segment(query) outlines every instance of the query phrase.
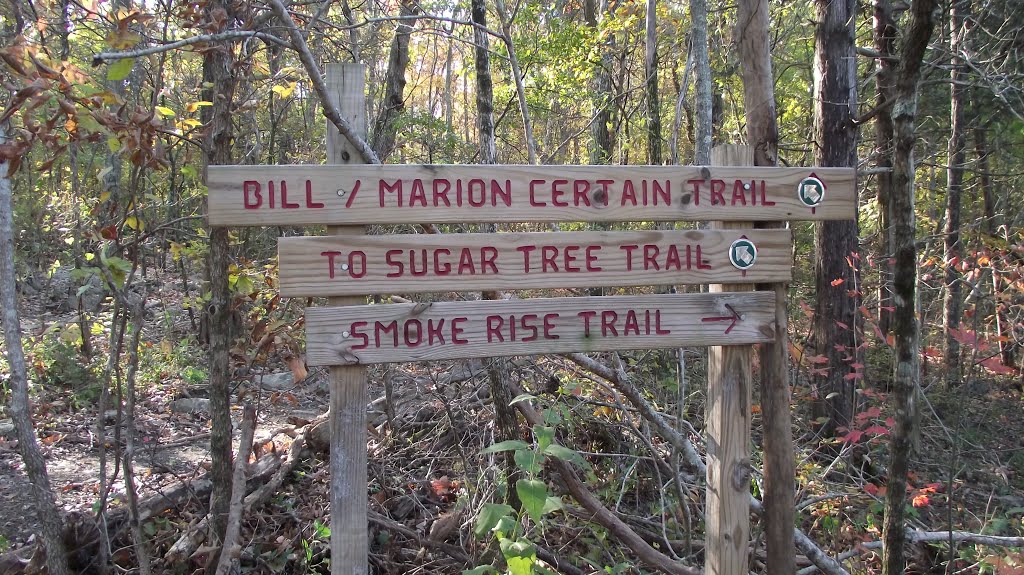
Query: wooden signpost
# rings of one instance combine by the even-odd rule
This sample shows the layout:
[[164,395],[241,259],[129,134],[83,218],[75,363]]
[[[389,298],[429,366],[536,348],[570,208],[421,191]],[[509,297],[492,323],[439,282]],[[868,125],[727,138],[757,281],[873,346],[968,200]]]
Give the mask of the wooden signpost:
[[[548,353],[719,346],[709,376],[709,393],[708,506],[707,554],[727,554],[710,563],[718,575],[746,574],[749,447],[750,344],[776,339],[774,293],[725,290],[731,285],[790,281],[792,236],[788,230],[718,229],[714,230],[511,233],[366,236],[364,224],[483,222],[761,221],[853,219],[857,207],[853,169],[651,166],[356,166],[356,152],[329,125],[328,161],[326,166],[210,166],[208,179],[210,224],[226,226],[287,225],[328,225],[328,236],[279,239],[280,289],[284,296],[329,296],[330,307],[307,309],[307,363],[331,366],[331,481],[332,575],[367,573],[366,460],[366,364]],[[697,294],[543,298],[478,301],[364,305],[368,294],[696,284],[716,283],[717,293]],[[327,82],[335,104],[359,131],[365,130],[363,67],[354,65],[329,66]],[[742,421],[728,423],[736,409]]]

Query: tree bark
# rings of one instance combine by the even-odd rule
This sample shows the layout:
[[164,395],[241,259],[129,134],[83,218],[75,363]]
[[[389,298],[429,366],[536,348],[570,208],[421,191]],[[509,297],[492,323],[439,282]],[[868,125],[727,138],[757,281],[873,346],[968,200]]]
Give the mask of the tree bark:
[[[855,391],[858,378],[846,376],[862,372],[852,364],[859,364],[861,321],[859,314],[858,225],[856,221],[815,222],[815,311],[811,335],[815,352],[828,358],[824,371],[814,376],[814,384],[818,394],[812,405],[813,418],[826,421],[819,430],[823,437],[835,437],[838,428],[849,426],[856,407]],[[817,0],[814,78],[815,82],[814,134],[815,166],[857,167],[857,128],[854,121],[857,109],[855,36],[856,0]]]
[[[211,497],[212,540],[218,542],[225,531],[231,496],[232,482],[231,453],[232,422],[230,416],[230,382],[231,370],[229,350],[232,339],[230,316],[230,295],[228,281],[229,254],[228,227],[210,227],[208,274],[210,279],[211,299],[207,307],[209,338],[211,438],[211,477],[214,487]],[[235,58],[229,45],[213,45],[205,52],[202,69],[204,86],[202,99],[214,104],[203,108],[203,120],[207,127],[204,155],[207,166],[231,164],[234,133],[231,108],[237,80],[234,69]],[[235,3],[225,0],[212,0],[205,5],[204,13],[208,20],[221,22],[219,32],[232,27],[236,21]]]
[[950,134],[948,145],[948,166],[944,241],[945,289],[943,305],[943,325],[945,337],[945,381],[947,388],[961,383],[960,343],[952,332],[959,329],[963,305],[960,273],[958,267],[962,252],[960,238],[961,202],[967,141],[967,131],[965,110],[967,103],[967,66],[961,53],[965,49],[966,23],[970,8],[970,0],[953,0],[950,6],[951,97]]
[[[25,472],[31,484],[31,498],[41,525],[42,537],[47,553],[47,566],[51,575],[65,575],[69,573],[66,548],[62,539],[63,517],[57,505],[52,491],[44,457],[37,441],[32,421],[28,392],[27,371],[22,343],[15,282],[12,185],[8,172],[9,163],[5,160],[0,163],[0,305],[2,309],[4,337],[10,371],[9,383],[10,395],[8,410],[15,428],[19,452],[23,460]],[[5,125],[0,124],[0,145],[6,144],[8,139]]]
[[875,77],[876,89],[875,105],[879,110],[874,121],[876,140],[875,148],[876,166],[878,170],[876,195],[879,208],[879,229],[880,243],[878,263],[879,278],[878,287],[878,328],[883,335],[891,332],[892,316],[892,267],[890,261],[892,254],[891,201],[892,193],[892,150],[894,135],[891,107],[894,96],[894,65],[890,58],[896,53],[895,44],[897,33],[891,0],[874,0],[873,30],[874,46],[880,57],[875,60],[877,68]]
[[[796,569],[793,525],[795,521],[795,466],[791,424],[788,347],[787,287],[785,283],[757,285],[757,289],[774,292],[776,301],[775,341],[760,346],[760,387],[762,408],[764,463],[763,523],[765,531],[767,573],[793,573]],[[758,166],[773,166],[777,165],[778,135],[769,35],[769,12],[767,0],[740,0],[737,7],[737,21],[747,129],[747,138],[754,151],[754,164]],[[782,228],[785,223],[754,223],[759,228]]]
[[[472,21],[477,25],[474,29],[475,39],[475,50],[477,122],[481,164],[496,164],[496,143],[493,113],[493,84],[491,76],[487,34],[482,30],[486,27],[486,0],[472,0]],[[515,410],[511,405],[512,398],[508,380],[508,362],[506,358],[491,358],[488,363],[488,380],[495,412],[496,441],[503,441],[517,438],[518,421]],[[518,510],[521,504],[515,486],[519,476],[519,469],[514,459],[514,452],[508,451],[503,454],[507,488],[505,502]],[[480,294],[483,300],[494,300],[501,299],[497,291],[487,291]],[[497,232],[494,223],[483,224],[483,231],[489,233]]]
[[693,56],[695,79],[696,118],[694,164],[705,166],[710,164],[711,152],[713,141],[713,90],[710,63],[708,33],[708,9],[706,0],[689,0],[691,19],[691,51]]
[[[415,19],[398,21],[390,49],[387,70],[384,82],[385,95],[373,127],[373,138],[371,145],[381,162],[385,162],[394,149],[396,140],[396,120],[405,108],[404,91],[406,84],[406,71],[410,62],[410,43],[411,35],[416,23]],[[419,11],[419,5],[411,0],[402,0],[399,14],[404,17],[415,16]]]
[[[609,39],[599,43],[598,49],[600,57],[594,69],[594,78],[592,83],[594,112],[591,127],[590,163],[601,165],[610,164],[613,152],[613,143],[610,126],[613,120],[612,99],[612,85],[611,72],[613,63],[612,52],[614,44],[613,37],[609,34]],[[584,0],[584,21],[595,36],[599,35],[599,16],[607,10],[607,0]]]
[[645,46],[646,50],[645,59],[647,118],[647,157],[649,165],[658,165],[662,163],[662,143],[660,107],[658,89],[657,13],[656,12],[657,4],[656,0],[647,0],[645,24]]
[[890,443],[890,457],[883,529],[883,575],[898,575],[903,573],[906,566],[904,547],[906,540],[905,524],[906,485],[916,408],[915,397],[920,380],[919,365],[919,326],[916,314],[917,249],[915,241],[916,232],[913,147],[916,139],[915,128],[918,92],[924,55],[935,24],[936,0],[913,0],[910,19],[895,76],[896,100],[893,106],[894,132],[892,217],[895,260],[893,290],[895,309],[893,316],[896,362],[893,396],[895,411]]

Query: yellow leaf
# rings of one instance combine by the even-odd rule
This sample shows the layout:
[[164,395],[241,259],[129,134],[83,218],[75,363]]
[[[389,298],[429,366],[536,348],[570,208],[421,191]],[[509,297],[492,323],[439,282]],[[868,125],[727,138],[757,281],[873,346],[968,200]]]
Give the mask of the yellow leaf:
[[280,97],[285,98],[289,97],[294,91],[297,85],[297,82],[290,82],[287,87],[279,85],[275,85],[272,89],[272,91],[280,96]]
[[127,216],[124,222],[126,226],[133,230],[140,231],[143,229],[142,222],[135,216]]
[[164,117],[173,117],[177,114],[171,109],[163,106],[156,106],[155,109],[158,114]]
[[193,113],[199,109],[200,107],[211,106],[214,104],[208,101],[197,101],[189,103],[186,107],[186,111],[189,113]]

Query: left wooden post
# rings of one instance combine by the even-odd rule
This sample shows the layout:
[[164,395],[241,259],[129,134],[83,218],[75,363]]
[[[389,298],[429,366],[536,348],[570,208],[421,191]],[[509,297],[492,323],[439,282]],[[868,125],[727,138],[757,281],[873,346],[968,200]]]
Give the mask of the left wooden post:
[[[368,570],[367,467],[367,371],[365,365],[330,367],[330,435],[331,575],[366,575]],[[358,64],[327,64],[326,81],[331,101],[362,137],[366,135],[365,92],[365,67]],[[362,157],[350,143],[329,121],[327,131],[327,164],[348,164],[363,163]],[[365,226],[328,226],[327,235],[360,235],[365,233]],[[329,306],[364,305],[366,296],[329,297]],[[339,195],[352,190],[338,190]]]

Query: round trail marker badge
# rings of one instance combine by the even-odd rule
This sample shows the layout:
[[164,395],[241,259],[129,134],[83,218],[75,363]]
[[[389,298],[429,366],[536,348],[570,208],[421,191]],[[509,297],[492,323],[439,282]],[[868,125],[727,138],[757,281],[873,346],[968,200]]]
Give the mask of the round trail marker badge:
[[730,263],[736,268],[742,271],[746,271],[754,265],[757,259],[757,248],[755,244],[747,238],[743,237],[736,240],[730,245],[729,254]]
[[825,193],[825,185],[820,179],[813,175],[811,175],[801,181],[798,187],[798,196],[801,202],[806,206],[812,208],[816,208],[822,203]]

